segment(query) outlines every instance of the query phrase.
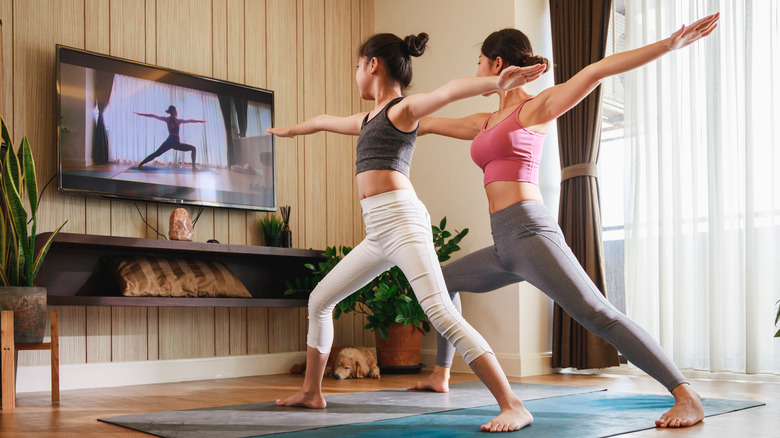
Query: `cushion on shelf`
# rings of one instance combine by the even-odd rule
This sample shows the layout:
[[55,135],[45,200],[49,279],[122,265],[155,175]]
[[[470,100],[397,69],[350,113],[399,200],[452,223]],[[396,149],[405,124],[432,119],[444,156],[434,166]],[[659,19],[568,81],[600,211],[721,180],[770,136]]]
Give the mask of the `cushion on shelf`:
[[103,260],[104,266],[114,275],[122,295],[127,296],[190,297],[228,297],[253,298],[245,287],[223,262],[212,260],[179,259],[148,256],[105,256]]

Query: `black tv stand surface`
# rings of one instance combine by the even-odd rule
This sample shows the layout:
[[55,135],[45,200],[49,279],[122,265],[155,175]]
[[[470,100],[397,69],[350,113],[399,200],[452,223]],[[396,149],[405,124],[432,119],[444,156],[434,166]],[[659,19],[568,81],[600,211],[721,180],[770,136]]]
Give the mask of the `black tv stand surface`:
[[[307,305],[308,297],[298,295],[284,296],[285,280],[310,273],[303,264],[322,262],[322,251],[272,247],[135,238],[67,233],[60,233],[55,237],[35,284],[47,288],[48,304],[59,306],[149,306],[246,307],[301,307]],[[127,297],[120,294],[117,286],[101,268],[100,257],[108,255],[144,255],[168,257],[178,256],[222,261],[244,284],[254,298]],[[36,236],[36,246],[40,248],[52,233],[44,233]]]

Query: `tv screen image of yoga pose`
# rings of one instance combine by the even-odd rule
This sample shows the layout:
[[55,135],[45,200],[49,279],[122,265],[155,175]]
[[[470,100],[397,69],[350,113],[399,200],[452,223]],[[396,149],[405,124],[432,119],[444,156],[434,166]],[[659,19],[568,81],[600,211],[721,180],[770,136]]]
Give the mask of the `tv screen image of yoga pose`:
[[220,206],[257,210],[276,210],[274,138],[265,130],[273,126],[273,92],[57,45],[57,67],[59,159],[59,190],[66,193],[205,206]]

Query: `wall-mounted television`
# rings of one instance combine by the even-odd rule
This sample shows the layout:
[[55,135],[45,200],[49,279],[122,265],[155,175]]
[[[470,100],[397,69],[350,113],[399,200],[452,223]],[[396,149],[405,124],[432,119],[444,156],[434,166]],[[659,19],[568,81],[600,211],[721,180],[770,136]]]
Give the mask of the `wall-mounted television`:
[[200,206],[214,206],[271,211],[276,209],[275,146],[273,136],[266,133],[266,128],[273,127],[274,95],[271,91],[204,77],[151,65],[58,45],[57,50],[57,91],[59,190],[66,193]]

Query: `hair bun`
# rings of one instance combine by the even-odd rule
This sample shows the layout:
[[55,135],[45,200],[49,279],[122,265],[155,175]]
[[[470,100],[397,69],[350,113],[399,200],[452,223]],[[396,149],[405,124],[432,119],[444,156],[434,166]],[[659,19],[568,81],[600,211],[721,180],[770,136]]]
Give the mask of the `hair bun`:
[[409,55],[417,57],[421,56],[424,52],[426,48],[429,38],[428,34],[423,32],[417,35],[410,35],[405,37],[404,42],[408,51]]
[[522,66],[531,66],[539,64],[545,65],[545,69],[544,72],[547,72],[549,69],[549,60],[541,56],[537,56],[526,52],[521,55],[521,62]]

